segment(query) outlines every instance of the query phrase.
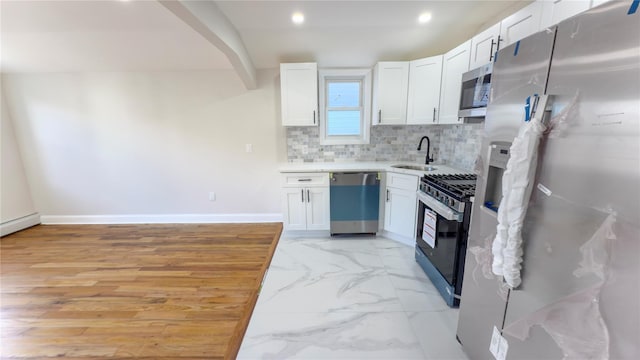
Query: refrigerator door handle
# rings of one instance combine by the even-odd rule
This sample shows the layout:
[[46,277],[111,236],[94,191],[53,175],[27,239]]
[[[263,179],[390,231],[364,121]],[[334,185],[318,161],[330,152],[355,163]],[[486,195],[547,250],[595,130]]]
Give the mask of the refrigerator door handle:
[[525,113],[525,122],[528,122],[539,114],[540,109],[542,113],[540,119],[543,124],[547,125],[548,119],[546,112],[550,110],[552,95],[542,95],[534,94],[526,98],[524,107]]

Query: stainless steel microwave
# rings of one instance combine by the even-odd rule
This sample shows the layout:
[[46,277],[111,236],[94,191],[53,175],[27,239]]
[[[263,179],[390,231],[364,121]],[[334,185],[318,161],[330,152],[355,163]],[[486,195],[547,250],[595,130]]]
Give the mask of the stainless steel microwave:
[[490,89],[491,83],[492,63],[490,63],[465,73],[462,76],[462,84],[461,89],[460,104],[458,113],[458,117],[463,118],[473,118],[484,117],[486,114],[486,110],[489,100]]

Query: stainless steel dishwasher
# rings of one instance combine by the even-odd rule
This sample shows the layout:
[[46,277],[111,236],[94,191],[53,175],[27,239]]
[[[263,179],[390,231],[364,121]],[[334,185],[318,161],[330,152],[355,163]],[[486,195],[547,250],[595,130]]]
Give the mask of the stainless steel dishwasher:
[[331,174],[330,195],[330,235],[345,234],[376,233],[378,229],[380,185],[380,177],[378,172],[341,172]]

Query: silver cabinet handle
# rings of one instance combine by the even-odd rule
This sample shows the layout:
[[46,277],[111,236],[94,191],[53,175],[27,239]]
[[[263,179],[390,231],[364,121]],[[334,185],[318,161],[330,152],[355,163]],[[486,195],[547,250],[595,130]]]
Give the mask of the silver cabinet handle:
[[378,122],[380,125],[381,121],[381,109],[379,109],[379,113]]
[[436,109],[434,106],[433,113],[433,121],[435,124],[436,120]]
[[301,202],[305,203],[304,202],[304,189],[301,189]]
[[[493,38],[491,42],[490,56],[489,60],[490,62],[498,57],[495,56],[499,50],[500,44],[500,43],[502,40],[500,36],[498,36],[497,41],[494,42]],[[496,50],[494,52],[493,49],[494,45],[496,46]]]
[[307,189],[307,202],[311,203],[310,202],[310,191],[311,190]]
[[316,121],[316,112],[317,111],[313,110],[313,122],[315,125]]
[[495,44],[496,46],[497,42],[492,39],[491,42],[490,52],[490,56],[489,61],[491,62],[493,59],[493,52],[494,54],[493,49]]
[[306,178],[304,179],[299,179],[296,181],[301,182],[309,182],[313,180],[310,178]]
[[389,199],[389,190],[386,190],[386,200],[388,203]]

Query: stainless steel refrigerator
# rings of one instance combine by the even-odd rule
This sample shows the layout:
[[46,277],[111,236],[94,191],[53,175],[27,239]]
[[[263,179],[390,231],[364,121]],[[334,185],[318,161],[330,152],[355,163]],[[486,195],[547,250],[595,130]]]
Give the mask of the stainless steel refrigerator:
[[[478,177],[469,235],[457,333],[458,339],[470,359],[621,359],[640,359],[640,11],[637,1],[611,1],[500,50],[493,69],[491,96],[485,121],[485,133],[476,168]],[[492,272],[492,243],[496,235],[497,211],[502,195],[501,180],[510,157],[511,143],[538,100],[536,113],[543,116],[548,128],[542,137],[538,150],[538,160],[522,231],[523,245],[521,284],[513,289],[506,285],[503,278]],[[506,344],[498,357],[491,354],[491,341],[501,336]]]

